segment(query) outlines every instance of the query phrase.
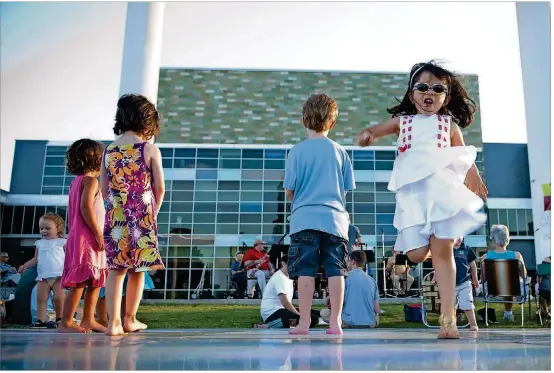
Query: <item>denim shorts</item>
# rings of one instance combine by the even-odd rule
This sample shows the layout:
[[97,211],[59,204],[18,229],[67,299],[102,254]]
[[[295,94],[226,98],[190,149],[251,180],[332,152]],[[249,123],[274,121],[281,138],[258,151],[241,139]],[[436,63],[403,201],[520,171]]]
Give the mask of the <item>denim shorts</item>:
[[346,268],[347,240],[343,238],[323,232],[315,230],[304,230],[291,235],[291,243],[288,252],[288,267],[289,277],[294,279],[300,276],[312,277],[316,277],[321,262],[325,271],[326,277],[346,276]]

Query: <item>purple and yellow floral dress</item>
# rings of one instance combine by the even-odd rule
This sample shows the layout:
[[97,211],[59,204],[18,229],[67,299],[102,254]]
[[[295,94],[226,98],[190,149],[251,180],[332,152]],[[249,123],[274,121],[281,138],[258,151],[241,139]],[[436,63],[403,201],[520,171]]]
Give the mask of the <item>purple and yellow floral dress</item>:
[[164,268],[157,241],[156,202],[153,195],[152,184],[152,173],[145,160],[144,154],[146,142],[136,144],[110,145],[106,148],[104,159],[107,175],[109,190],[108,194],[104,230],[105,249],[109,269],[127,269],[134,272],[155,270]]

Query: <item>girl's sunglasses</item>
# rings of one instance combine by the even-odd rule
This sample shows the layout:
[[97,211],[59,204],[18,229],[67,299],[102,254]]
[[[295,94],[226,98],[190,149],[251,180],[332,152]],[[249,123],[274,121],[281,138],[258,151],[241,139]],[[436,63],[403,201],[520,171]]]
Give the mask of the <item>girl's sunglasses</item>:
[[432,86],[426,83],[418,83],[414,85],[413,90],[415,91],[417,90],[418,92],[425,93],[429,92],[431,89],[434,93],[439,94],[447,93],[448,90],[446,86],[442,84],[436,84],[432,85]]

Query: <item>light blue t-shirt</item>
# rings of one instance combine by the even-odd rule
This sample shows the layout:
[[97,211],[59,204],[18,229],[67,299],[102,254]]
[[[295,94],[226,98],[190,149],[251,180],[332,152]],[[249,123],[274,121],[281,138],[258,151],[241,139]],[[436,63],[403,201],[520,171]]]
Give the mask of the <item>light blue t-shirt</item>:
[[291,149],[287,158],[284,182],[284,188],[294,192],[294,198],[291,204],[290,234],[309,229],[325,232],[348,240],[349,215],[346,209],[346,200],[345,191],[355,190],[355,183],[352,165],[346,150],[340,145],[325,137],[308,139],[296,145]]
[[355,269],[349,272],[345,282],[344,305],[342,315],[342,320],[347,324],[353,326],[374,326],[376,322],[375,306],[374,302],[379,300],[379,294],[378,287],[374,279],[360,269]]

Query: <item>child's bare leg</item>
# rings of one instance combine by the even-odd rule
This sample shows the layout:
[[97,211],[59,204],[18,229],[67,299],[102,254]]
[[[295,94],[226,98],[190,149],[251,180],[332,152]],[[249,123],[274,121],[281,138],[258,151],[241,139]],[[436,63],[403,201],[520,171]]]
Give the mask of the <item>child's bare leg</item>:
[[122,325],[120,310],[121,310],[121,303],[123,283],[126,274],[126,270],[110,270],[108,276],[105,287],[107,311],[108,311],[108,327],[106,334],[110,336],[115,336],[125,334]]
[[102,325],[95,320],[94,313],[99,296],[100,288],[96,288],[88,287],[85,294],[84,302],[83,317],[80,324],[83,328],[89,329],[95,332],[105,333],[108,329]]
[[108,318],[106,302],[105,296],[104,298],[99,298],[96,307],[96,316],[98,323],[102,325],[107,327],[108,323]]
[[435,277],[439,290],[441,301],[441,328],[439,334],[439,338],[455,339],[459,338],[459,333],[456,326],[456,314],[453,306],[455,293],[456,268],[453,253],[453,240],[447,239],[438,239],[433,235],[430,239],[430,248],[432,256],[433,267],[435,271]]
[[466,310],[464,311],[469,322],[470,326],[470,331],[478,331],[479,329],[476,321],[474,309],[471,310]]
[[124,318],[124,330],[127,332],[134,332],[146,329],[147,325],[141,322],[136,319],[136,314],[141,301],[144,287],[144,272],[130,272],[128,279],[126,293],[126,310]]
[[63,333],[90,333],[90,330],[84,328],[74,323],[73,318],[76,311],[84,289],[84,287],[80,287],[76,288],[72,288],[70,289],[64,302],[64,306],[63,310],[62,319],[58,326],[58,332]]
[[37,321],[43,322],[47,322],[46,318],[47,316],[47,304],[50,293],[50,288],[46,281],[39,281],[37,284],[37,290],[36,294],[37,300]]
[[289,334],[298,335],[308,335],[311,321],[311,309],[315,287],[315,280],[313,277],[303,276],[299,276],[298,281],[299,305],[300,319],[298,325],[293,329],[289,331]]
[[341,318],[343,306],[344,294],[344,276],[336,276],[328,278],[329,289],[329,293],[331,306],[331,313],[329,321],[329,329],[327,330],[327,334],[342,334],[342,318]]
[[60,320],[62,318],[64,302],[65,298],[65,293],[64,289],[61,288],[61,278],[58,278],[54,284],[53,289],[53,298],[56,316],[56,321]]

